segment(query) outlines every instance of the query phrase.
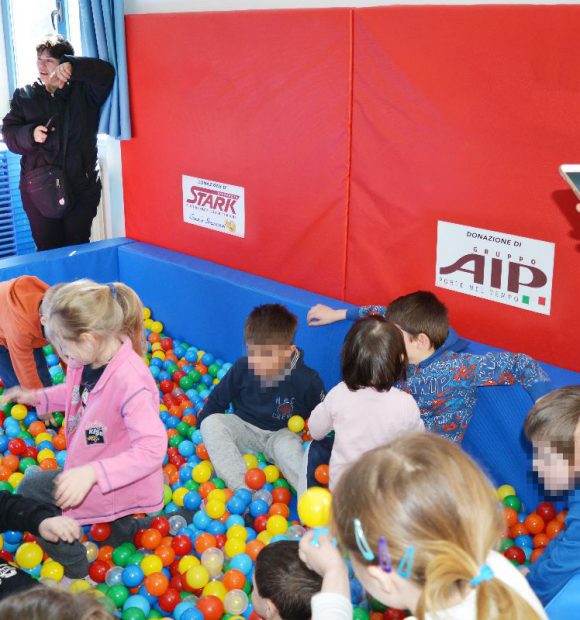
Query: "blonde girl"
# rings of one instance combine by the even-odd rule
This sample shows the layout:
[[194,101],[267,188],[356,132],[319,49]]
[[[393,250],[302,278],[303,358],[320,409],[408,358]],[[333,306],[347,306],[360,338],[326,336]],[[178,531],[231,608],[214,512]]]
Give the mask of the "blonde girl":
[[[465,453],[448,441],[432,434],[415,433],[400,437],[389,444],[367,453],[343,474],[333,495],[333,528],[340,546],[349,553],[355,573],[369,594],[390,607],[410,609],[417,620],[535,620],[547,618],[540,603],[523,576],[507,559],[495,551],[505,527],[494,490],[477,466]],[[348,577],[339,553],[325,537],[321,536],[317,547],[313,545],[310,532],[300,543],[301,558],[323,577],[322,595],[313,599],[313,620],[346,618],[352,611],[348,597]]]
[[[18,492],[36,500],[56,504],[66,516],[74,517],[80,524],[111,523],[111,536],[106,543],[114,545],[130,538],[141,522],[130,517],[135,513],[154,512],[163,508],[163,486],[162,463],[166,448],[165,429],[159,417],[159,394],[155,383],[142,358],[143,348],[142,304],[134,291],[122,283],[98,284],[89,280],[81,280],[49,288],[41,312],[47,335],[68,365],[65,383],[47,389],[32,391],[15,388],[7,392],[6,397],[36,407],[39,418],[47,417],[54,411],[65,411],[65,431],[67,443],[67,458],[63,471],[44,471],[25,477]],[[83,578],[88,570],[86,552],[82,544],[51,543],[41,538],[38,542],[49,555],[64,565],[67,578]]]

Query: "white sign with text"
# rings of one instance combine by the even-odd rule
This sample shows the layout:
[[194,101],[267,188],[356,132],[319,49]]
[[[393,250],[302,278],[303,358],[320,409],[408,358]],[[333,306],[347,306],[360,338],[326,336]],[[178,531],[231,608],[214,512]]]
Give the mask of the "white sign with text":
[[184,222],[242,238],[245,236],[245,211],[244,188],[229,184],[190,176],[182,175],[183,205],[183,214]]
[[447,222],[439,221],[437,239],[436,286],[491,300],[546,315],[550,315],[555,248],[554,243]]

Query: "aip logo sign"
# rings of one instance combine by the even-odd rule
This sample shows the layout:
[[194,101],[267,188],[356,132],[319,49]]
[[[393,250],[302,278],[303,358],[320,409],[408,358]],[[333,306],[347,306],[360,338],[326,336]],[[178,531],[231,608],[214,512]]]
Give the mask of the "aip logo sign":
[[548,315],[550,311],[555,247],[553,243],[477,228],[439,221],[438,226],[436,280],[436,286],[491,300]]

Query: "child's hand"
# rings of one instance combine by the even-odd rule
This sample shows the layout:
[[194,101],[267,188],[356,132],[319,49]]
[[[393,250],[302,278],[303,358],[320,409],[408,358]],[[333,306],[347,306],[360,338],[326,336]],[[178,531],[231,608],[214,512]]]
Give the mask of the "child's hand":
[[14,401],[18,403],[33,406],[36,402],[36,390],[28,390],[24,389],[19,386],[15,386],[5,391],[0,397],[0,406],[3,406],[9,402]]
[[336,310],[322,304],[317,304],[308,311],[307,317],[307,321],[310,326],[320,326],[346,319],[346,310]]
[[346,567],[339,551],[332,543],[328,536],[324,534],[320,534],[317,538],[318,545],[312,545],[315,533],[314,530],[309,530],[301,540],[299,546],[299,557],[309,568],[318,574],[323,577],[331,571],[346,570]]
[[56,477],[54,496],[56,505],[60,507],[62,511],[80,505],[96,482],[96,475],[91,464],[79,467],[73,468],[64,472]]
[[71,543],[75,540],[79,540],[82,536],[81,528],[77,521],[71,518],[63,516],[55,516],[42,521],[39,526],[39,533],[41,537],[50,542],[56,543],[60,540]]

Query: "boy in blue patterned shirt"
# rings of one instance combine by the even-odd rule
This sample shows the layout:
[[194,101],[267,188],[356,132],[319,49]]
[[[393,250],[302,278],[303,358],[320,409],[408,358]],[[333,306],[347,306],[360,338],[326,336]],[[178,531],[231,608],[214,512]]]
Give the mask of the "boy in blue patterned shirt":
[[447,308],[432,292],[419,291],[396,299],[388,306],[366,306],[349,310],[335,310],[323,305],[314,306],[308,313],[308,324],[314,327],[345,319],[355,320],[369,314],[380,314],[395,323],[402,330],[409,361],[406,378],[395,386],[412,394],[417,402],[426,428],[460,444],[473,415],[477,399],[477,388],[486,386],[522,384],[534,402],[553,389],[550,379],[536,361],[523,354],[504,352],[490,352],[480,355],[464,352],[468,344],[449,325]]

